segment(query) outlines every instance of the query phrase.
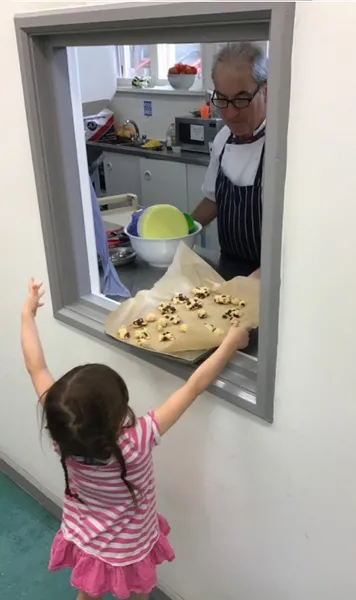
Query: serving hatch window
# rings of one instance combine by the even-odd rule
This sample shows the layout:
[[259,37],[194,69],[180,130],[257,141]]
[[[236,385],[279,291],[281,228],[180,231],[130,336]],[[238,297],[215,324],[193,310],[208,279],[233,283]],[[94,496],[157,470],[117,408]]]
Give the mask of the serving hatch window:
[[[187,148],[174,151],[176,132],[172,126],[176,117],[191,115],[193,127],[206,100],[205,92],[188,100],[181,94],[169,94],[167,99],[160,98],[159,109],[153,96],[117,92],[109,101],[82,104],[80,82],[75,47],[99,44],[119,48],[120,61],[116,76],[128,79],[141,73],[157,74],[157,81],[162,81],[171,61],[190,56],[197,60],[196,79],[204,75],[205,45],[216,47],[216,38],[228,42],[246,39],[245,25],[253,40],[267,40],[270,31],[275,33],[270,40],[270,75],[273,85],[268,90],[267,141],[264,157],[264,204],[268,207],[263,216],[262,272],[260,321],[261,325],[258,355],[238,353],[212,389],[216,395],[270,421],[273,414],[273,384],[277,335],[281,224],[285,170],[286,135],[288,118],[288,93],[281,95],[279,89],[289,90],[291,35],[280,37],[279,31],[293,31],[293,11],[290,7],[273,5],[261,14],[257,6],[225,6],[226,15],[213,3],[205,8],[214,20],[214,33],[209,28],[208,21],[197,18],[193,42],[193,28],[183,30],[182,18],[191,24],[191,13],[198,9],[193,5],[180,5],[178,14],[176,5],[151,5],[146,29],[141,26],[139,35],[132,29],[126,32],[125,15],[129,13],[130,24],[143,15],[134,8],[115,8],[116,12],[95,10],[95,20],[88,19],[89,9],[73,9],[73,23],[58,10],[43,20],[39,15],[17,18],[18,40],[31,40],[30,45],[20,43],[20,54],[36,176],[47,259],[51,276],[51,294],[56,318],[116,346],[119,351],[125,349],[121,341],[107,338],[105,325],[109,316],[122,301],[143,289],[151,289],[164,273],[161,261],[164,250],[158,251],[158,259],[148,259],[148,250],[123,264],[115,266],[109,249],[125,248],[124,228],[131,223],[133,212],[142,207],[145,211],[169,203],[181,216],[194,214],[205,193],[208,200],[223,159],[223,149],[217,149],[217,171],[209,182],[210,148],[205,156],[192,155]],[[210,226],[196,232],[196,269],[209,264],[219,272],[221,234]],[[165,358],[142,348],[137,350],[139,356],[183,377],[188,376],[195,364],[172,356]],[[263,85],[237,92],[219,88],[219,103],[210,98],[209,105],[223,111],[222,99],[239,111],[242,101],[248,106]],[[239,307],[242,313],[251,304],[247,291],[236,297],[229,293],[228,308],[233,310],[232,298],[247,305]],[[225,129],[229,145],[226,155],[239,153],[240,149]],[[116,277],[121,286],[121,296],[112,293],[110,279]],[[160,27],[151,29],[153,16],[160,21]],[[247,8],[250,16],[248,22],[241,18]],[[211,115],[212,123],[218,122],[219,112]],[[106,139],[95,136],[104,127]],[[166,38],[176,22],[172,40]],[[159,150],[154,149],[156,143],[169,146]],[[273,128],[274,135],[269,138],[268,128]],[[117,10],[122,11],[122,18],[118,20]],[[153,33],[158,41],[152,44]]]

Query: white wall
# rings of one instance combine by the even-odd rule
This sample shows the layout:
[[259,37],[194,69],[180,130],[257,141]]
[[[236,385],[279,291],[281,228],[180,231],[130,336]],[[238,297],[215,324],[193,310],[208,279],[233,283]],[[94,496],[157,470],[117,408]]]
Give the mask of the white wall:
[[[172,523],[172,537],[178,561],[159,570],[162,583],[185,600],[342,600],[355,597],[356,507],[355,395],[356,373],[354,366],[356,283],[353,246],[356,216],[356,181],[354,165],[356,156],[355,115],[356,89],[354,83],[356,7],[354,3],[298,3],[293,56],[293,73],[284,228],[283,270],[275,425],[269,427],[205,393],[167,438],[157,453],[158,503]],[[3,198],[0,231],[2,298],[0,317],[0,383],[1,387],[0,448],[59,498],[64,486],[56,460],[46,448],[40,446],[34,397],[22,364],[19,343],[19,314],[28,276],[34,273],[48,282],[26,124],[12,17],[16,3],[2,0],[0,62],[7,93],[0,95],[0,114],[16,114],[16,120],[3,120],[0,144]],[[56,376],[82,361],[103,361],[125,373],[135,410],[142,412],[159,402],[179,384],[178,379],[58,324],[52,319],[49,300],[39,320],[49,362]],[[15,241],[13,223],[16,222],[16,239],[27,240],[21,248]]]

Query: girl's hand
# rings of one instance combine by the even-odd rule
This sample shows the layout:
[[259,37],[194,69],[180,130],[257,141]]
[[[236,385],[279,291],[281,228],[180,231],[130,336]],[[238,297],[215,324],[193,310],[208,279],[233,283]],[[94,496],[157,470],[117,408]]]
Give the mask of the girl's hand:
[[32,277],[28,284],[28,294],[23,307],[21,319],[21,340],[22,348],[25,364],[41,404],[44,405],[47,392],[53,384],[54,380],[47,367],[46,362],[35,319],[38,308],[43,306],[42,298],[44,294],[43,283],[37,283]]
[[41,300],[44,294],[43,283],[37,283],[32,277],[28,284],[28,295],[24,305],[23,312],[32,316],[36,317],[37,312],[38,308],[42,307],[43,303]]
[[236,347],[236,349],[244,349],[248,347],[249,343],[249,330],[244,327],[236,325],[231,325],[229,330],[226,336],[225,340],[228,344]]

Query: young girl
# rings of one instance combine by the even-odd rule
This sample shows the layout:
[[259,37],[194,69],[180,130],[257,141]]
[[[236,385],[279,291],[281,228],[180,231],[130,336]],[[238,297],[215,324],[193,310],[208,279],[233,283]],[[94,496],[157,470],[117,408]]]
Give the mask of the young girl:
[[71,583],[79,591],[77,600],[102,599],[107,592],[123,600],[131,596],[144,600],[156,584],[156,565],[174,560],[174,553],[168,540],[169,526],[166,520],[156,512],[156,503],[152,451],[162,436],[173,426],[192,403],[214,380],[238,348],[247,347],[248,333],[245,329],[232,327],[219,348],[199,367],[185,384],[175,392],[157,409],[137,419],[129,405],[128,390],[122,378],[110,368],[99,364],[92,364],[76,367],[55,382],[47,367],[35,321],[37,309],[42,306],[43,288],[31,279],[27,298],[22,311],[22,345],[25,362],[43,410],[43,418],[63,467],[65,482],[65,495],[61,528],[53,543],[49,565],[51,572],[66,567],[72,568]]

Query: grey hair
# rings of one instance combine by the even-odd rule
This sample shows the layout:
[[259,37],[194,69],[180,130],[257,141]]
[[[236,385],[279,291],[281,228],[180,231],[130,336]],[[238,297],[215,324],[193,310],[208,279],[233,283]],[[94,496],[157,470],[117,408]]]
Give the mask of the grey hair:
[[229,64],[237,67],[243,65],[247,65],[251,67],[252,75],[254,80],[257,85],[261,85],[267,82],[268,70],[268,59],[266,49],[261,43],[251,42],[236,42],[234,43],[229,43],[223,46],[214,57],[213,62],[211,75],[213,80],[216,72],[217,67],[221,64]]

